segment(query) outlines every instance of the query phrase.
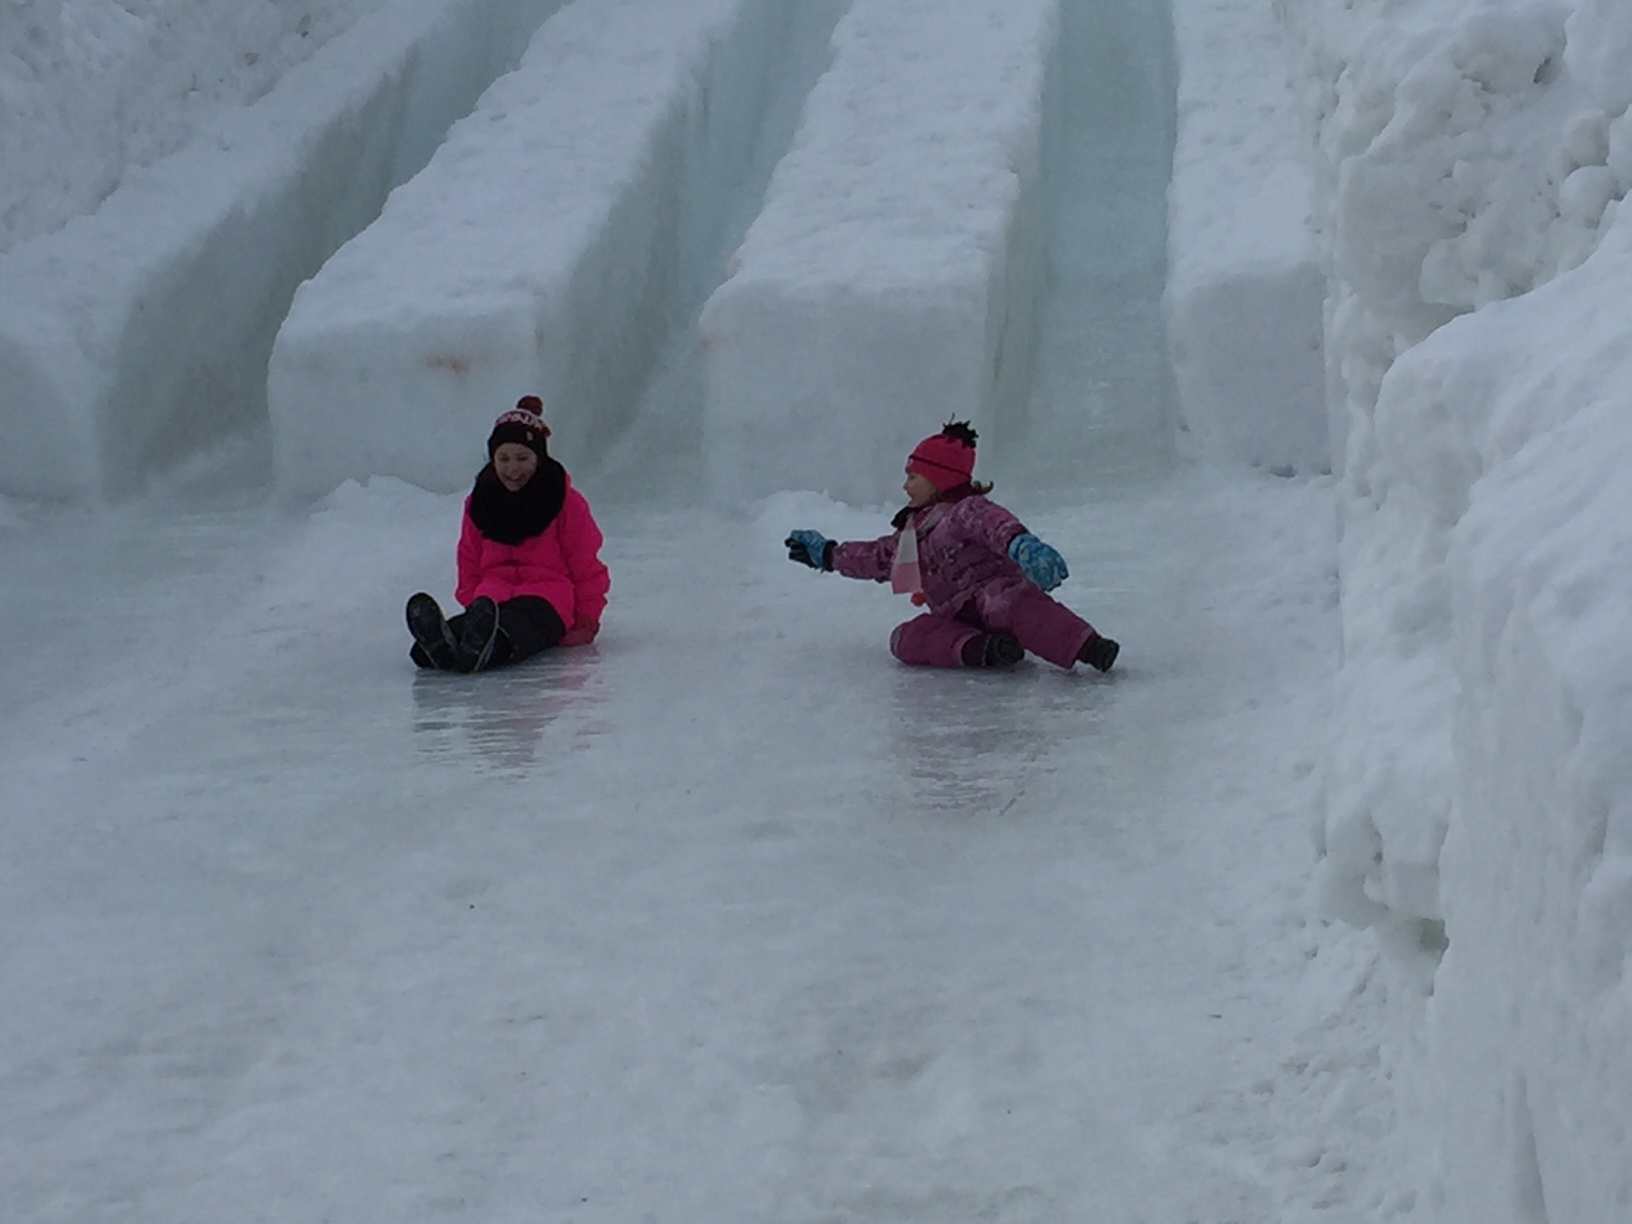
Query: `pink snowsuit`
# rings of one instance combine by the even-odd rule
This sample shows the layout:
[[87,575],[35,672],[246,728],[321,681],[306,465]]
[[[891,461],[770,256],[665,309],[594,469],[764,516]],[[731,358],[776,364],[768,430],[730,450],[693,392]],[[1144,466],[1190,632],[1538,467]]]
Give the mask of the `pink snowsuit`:
[[497,604],[522,595],[541,596],[552,605],[569,634],[576,626],[597,626],[606,604],[610,581],[608,570],[597,555],[604,539],[585,499],[572,485],[569,476],[561,509],[545,530],[516,544],[504,544],[482,535],[472,520],[467,497],[457,552],[456,600],[466,606],[479,596],[487,596]]
[[[902,663],[943,667],[964,667],[963,648],[977,634],[996,631],[1011,633],[1026,649],[1063,668],[1071,669],[1085,643],[1096,634],[1091,625],[1037,587],[1007,554],[1008,543],[1027,529],[1010,511],[978,493],[957,499],[939,501],[915,511],[904,530],[916,530],[923,601],[930,611],[896,627],[891,636],[891,651]],[[847,577],[889,581],[902,534],[901,530],[875,540],[837,543],[830,551],[831,570]]]

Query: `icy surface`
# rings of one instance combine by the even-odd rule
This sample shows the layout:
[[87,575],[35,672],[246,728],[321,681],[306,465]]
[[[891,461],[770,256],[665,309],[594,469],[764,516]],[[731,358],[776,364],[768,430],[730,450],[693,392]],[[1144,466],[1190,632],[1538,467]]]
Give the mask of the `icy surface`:
[[881,512],[785,493],[740,518],[599,496],[616,605],[598,645],[483,678],[415,675],[396,627],[404,591],[447,585],[457,501],[389,481],[344,486],[309,516],[143,514],[124,520],[31,522],[13,541],[2,606],[10,624],[0,902],[13,1007],[0,1020],[8,1219],[111,1219],[131,1200],[155,1218],[439,1219],[462,1210],[493,1219],[625,1220],[673,1210],[686,1218],[919,1220],[1264,1217],[1342,1186],[1348,1126],[1318,1138],[1325,1086],[1282,1063],[1322,1022],[1348,1027],[1342,945],[1330,981],[1308,975],[1299,881],[1313,789],[1334,623],[1329,489],[1198,471],[1067,507],[1014,501],[1076,568],[1061,594],[1124,636],[1126,668],[1106,678],[1029,663],[1009,675],[910,672],[889,660],[885,638],[906,605],[877,588],[789,566],[779,542],[791,520],[853,535],[875,531]]

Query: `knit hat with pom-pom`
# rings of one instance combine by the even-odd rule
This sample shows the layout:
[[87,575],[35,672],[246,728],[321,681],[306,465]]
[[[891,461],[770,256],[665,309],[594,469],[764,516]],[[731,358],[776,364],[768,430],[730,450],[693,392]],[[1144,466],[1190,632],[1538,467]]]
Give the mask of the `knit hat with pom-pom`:
[[971,481],[975,459],[977,434],[966,421],[948,423],[941,432],[924,439],[913,449],[906,463],[905,472],[922,476],[942,492]]
[[499,447],[506,443],[518,443],[531,448],[541,460],[547,457],[546,441],[551,432],[542,419],[543,404],[539,396],[525,394],[517,401],[516,406],[497,417],[487,442],[487,451],[490,459]]

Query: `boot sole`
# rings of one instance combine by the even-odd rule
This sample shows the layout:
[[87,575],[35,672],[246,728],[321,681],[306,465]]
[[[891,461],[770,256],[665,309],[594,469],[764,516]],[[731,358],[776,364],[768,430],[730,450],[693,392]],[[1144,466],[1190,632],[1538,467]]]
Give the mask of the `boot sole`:
[[405,612],[409,633],[437,670],[457,670],[457,644],[442,612],[434,599],[427,594],[419,593],[409,599]]
[[[480,597],[466,612],[466,617],[459,639],[458,652],[460,671],[476,672],[485,668],[490,661],[499,631],[499,620],[497,607],[490,598]],[[480,620],[473,620],[474,610],[478,604],[485,604],[491,611],[490,615],[484,610],[482,620],[488,620],[485,629],[479,632],[471,632],[472,626],[481,624]]]

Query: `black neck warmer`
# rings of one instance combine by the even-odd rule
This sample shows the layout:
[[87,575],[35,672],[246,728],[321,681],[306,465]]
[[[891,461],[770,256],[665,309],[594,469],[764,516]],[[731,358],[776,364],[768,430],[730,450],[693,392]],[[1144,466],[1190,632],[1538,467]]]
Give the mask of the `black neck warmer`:
[[563,505],[566,487],[566,473],[561,464],[551,457],[542,457],[533,475],[521,489],[512,494],[499,480],[491,462],[480,471],[475,480],[470,499],[470,517],[482,536],[502,544],[515,545],[542,533],[558,515]]

